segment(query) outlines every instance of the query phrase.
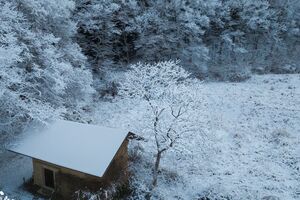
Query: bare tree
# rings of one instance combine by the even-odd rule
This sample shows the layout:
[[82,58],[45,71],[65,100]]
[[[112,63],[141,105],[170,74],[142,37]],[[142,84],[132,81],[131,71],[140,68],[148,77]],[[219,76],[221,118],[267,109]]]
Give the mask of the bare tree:
[[[155,144],[155,159],[152,176],[152,180],[149,191],[146,196],[146,199],[151,199],[152,192],[157,186],[161,160],[164,154],[175,147],[175,146],[179,141],[189,130],[188,126],[186,126],[188,119],[186,118],[189,104],[185,101],[179,101],[163,103],[155,101],[154,102],[147,98],[146,99],[148,103],[151,108],[153,123],[151,126]],[[181,99],[181,96],[176,96],[171,92],[172,97],[166,95],[167,99],[173,98],[172,101],[177,97]]]
[[177,123],[178,123],[182,116],[185,112],[184,108],[181,106],[176,110],[172,107],[170,107],[171,117],[172,115],[171,123],[162,129],[160,127],[160,122],[161,116],[164,112],[168,111],[164,108],[159,109],[159,108],[153,106],[149,101],[150,106],[151,106],[154,117],[153,128],[155,140],[156,148],[156,158],[154,167],[153,172],[153,178],[151,188],[151,192],[157,185],[157,181],[160,163],[161,157],[162,159],[162,154],[174,146],[174,145],[180,137],[181,133],[173,127]]
[[149,193],[145,197],[150,200],[153,190],[157,185],[160,165],[163,154],[174,147],[183,134],[189,130],[186,125],[187,119],[185,115],[187,111],[192,98],[190,98],[192,93],[186,89],[182,81],[189,81],[189,75],[178,63],[178,61],[169,61],[167,62],[162,62],[154,64],[140,64],[132,65],[130,70],[125,74],[124,79],[120,84],[120,93],[122,96],[126,96],[141,100],[145,100],[151,109],[151,113],[150,118],[153,119],[150,128],[153,134],[151,140],[153,139],[155,148],[155,160],[153,169],[152,180]]

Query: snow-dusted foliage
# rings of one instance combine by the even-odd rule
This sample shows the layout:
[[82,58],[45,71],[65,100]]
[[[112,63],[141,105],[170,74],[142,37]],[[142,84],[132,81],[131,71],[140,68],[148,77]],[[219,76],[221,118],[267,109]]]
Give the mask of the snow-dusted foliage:
[[[225,78],[228,73],[238,74],[246,72],[244,70],[250,70],[262,73],[266,73],[270,72],[277,73],[284,73],[299,72],[299,68],[291,66],[296,64],[300,61],[293,58],[293,53],[289,52],[291,48],[298,52],[300,50],[294,47],[297,45],[288,45],[292,41],[299,43],[299,37],[295,35],[291,36],[288,28],[292,19],[288,18],[286,6],[293,4],[295,6],[299,6],[299,2],[286,2],[261,0],[253,1],[239,0],[241,1],[227,1],[219,2],[214,5],[215,12],[210,14],[211,24],[211,28],[205,33],[206,43],[210,50],[210,74],[218,77]],[[290,66],[289,70],[286,66]],[[293,18],[296,19],[296,14]]]
[[124,75],[124,80],[120,81],[120,89],[119,94],[122,96],[128,96],[134,98],[154,100],[165,98],[167,92],[181,82],[186,81],[189,75],[182,67],[178,65],[180,61],[168,61],[164,62],[160,62],[155,64],[144,64],[140,63],[131,65],[129,70]]
[[[174,149],[181,137],[184,137],[184,134],[190,130],[189,124],[187,119],[189,103],[191,102],[190,94],[187,92],[186,87],[182,88],[183,82],[188,82],[188,78],[189,74],[180,66],[179,67],[178,62],[169,61],[160,63],[141,65],[143,64],[132,65],[130,70],[124,75],[124,80],[121,81],[120,86],[120,94],[124,97],[128,96],[136,99],[134,100],[146,101],[151,111],[148,117],[152,120],[151,126],[149,123],[149,140],[154,142],[155,160],[153,167],[152,182],[147,195],[148,200],[152,196],[152,192],[157,185],[158,175],[160,168],[160,162],[164,155],[169,151]],[[145,108],[146,113],[147,108]]]
[[66,109],[71,110],[75,109],[79,102],[87,102],[89,94],[92,90],[91,86],[92,80],[90,72],[84,68],[85,56],[81,53],[78,45],[72,41],[72,37],[76,32],[76,28],[75,23],[70,20],[71,11],[73,10],[75,5],[72,1],[51,1],[18,0],[16,1],[0,1],[0,31],[1,35],[0,40],[0,81],[0,138],[7,137],[11,134],[18,133],[30,121],[42,122],[49,118],[66,113]]
[[299,13],[300,5],[299,1],[261,0],[250,1],[246,0],[218,0],[212,1],[196,0],[177,0],[173,1],[157,0],[138,1],[134,0],[124,1],[118,0],[102,1],[78,0],[75,17],[79,22],[79,30],[78,34],[79,42],[97,70],[101,69],[105,71],[105,67],[114,65],[118,66],[138,61],[145,62],[155,62],[172,59],[180,59],[184,67],[192,71],[194,75],[201,77],[208,76],[223,80],[240,81],[249,78],[251,72],[264,73],[290,73],[299,72],[299,28]]
[[77,0],[77,11],[74,16],[79,22],[79,35],[78,33],[79,42],[97,70],[101,69],[109,64],[114,64],[119,65],[131,63],[137,61],[147,62],[174,59],[180,59],[185,63],[191,67],[204,67],[201,65],[207,58],[208,51],[202,44],[203,29],[209,25],[209,19],[202,13],[202,9],[193,9],[192,6],[197,7],[196,5],[188,3],[188,1],[174,1],[170,2],[164,1],[138,1],[134,0],[124,1],[119,0],[103,1]]

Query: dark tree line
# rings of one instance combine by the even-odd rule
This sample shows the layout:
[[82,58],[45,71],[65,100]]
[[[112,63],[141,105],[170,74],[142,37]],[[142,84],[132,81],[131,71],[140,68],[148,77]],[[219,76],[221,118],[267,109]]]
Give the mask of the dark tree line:
[[300,50],[299,45],[300,39],[299,18],[300,5],[299,1],[261,0],[248,1],[244,0],[223,0],[209,1],[199,0],[195,1],[187,0],[166,1],[162,0],[145,0],[141,1],[133,0],[112,0],[108,1],[102,0],[78,0],[74,16],[78,22],[78,42],[93,65],[94,70],[99,71],[106,68],[123,67],[130,63],[139,61],[146,62],[155,62],[172,59],[180,59],[182,65],[193,72],[198,77],[212,77],[224,80],[238,81],[249,77],[251,72],[260,73],[298,73],[300,70],[298,66],[299,60],[298,54]]

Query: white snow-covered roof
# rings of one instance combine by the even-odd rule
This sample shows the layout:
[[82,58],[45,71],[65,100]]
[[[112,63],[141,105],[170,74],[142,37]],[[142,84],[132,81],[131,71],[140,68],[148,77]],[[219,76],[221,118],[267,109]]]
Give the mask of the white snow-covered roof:
[[31,134],[22,140],[19,144],[9,150],[11,151],[54,164],[60,166],[92,175],[100,177],[104,175],[105,171],[109,165],[128,133],[128,132],[121,129],[111,128],[62,120],[58,120],[48,125],[43,131]]

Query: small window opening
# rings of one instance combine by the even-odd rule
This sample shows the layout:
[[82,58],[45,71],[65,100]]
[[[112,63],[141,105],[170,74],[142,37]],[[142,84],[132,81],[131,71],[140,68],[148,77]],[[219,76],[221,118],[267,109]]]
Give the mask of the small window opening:
[[45,182],[45,186],[50,187],[48,188],[53,188],[54,190],[54,172],[52,170],[44,168],[44,174]]

